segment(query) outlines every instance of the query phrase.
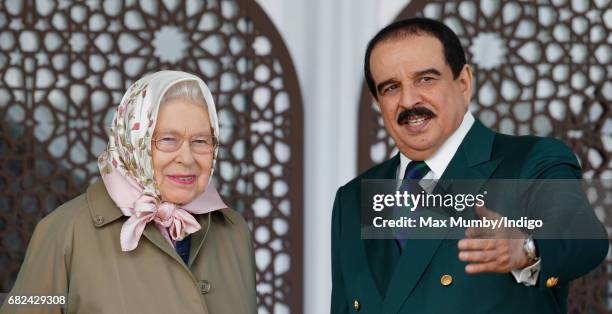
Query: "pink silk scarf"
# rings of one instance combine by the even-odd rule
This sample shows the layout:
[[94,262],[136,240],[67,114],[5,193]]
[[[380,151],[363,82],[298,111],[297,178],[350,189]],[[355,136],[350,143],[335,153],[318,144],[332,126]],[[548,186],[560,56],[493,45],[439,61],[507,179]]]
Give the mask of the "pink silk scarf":
[[142,188],[131,178],[122,176],[118,171],[114,170],[110,173],[103,176],[103,181],[110,196],[126,217],[130,217],[122,226],[120,237],[120,243],[123,251],[130,251],[136,248],[146,225],[153,221],[155,226],[169,243],[174,245],[176,241],[182,240],[185,236],[201,229],[200,225],[191,214],[203,214],[227,207],[222,200],[216,189],[210,184],[205,191],[188,204],[179,207],[175,204],[167,202],[159,202],[156,198],[142,194]]

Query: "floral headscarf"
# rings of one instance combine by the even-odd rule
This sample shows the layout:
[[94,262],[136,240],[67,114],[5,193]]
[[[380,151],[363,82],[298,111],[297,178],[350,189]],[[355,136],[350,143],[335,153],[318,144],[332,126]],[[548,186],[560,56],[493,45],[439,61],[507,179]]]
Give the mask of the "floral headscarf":
[[213,98],[206,84],[198,77],[184,72],[174,71],[160,71],[146,76],[131,85],[123,97],[113,119],[108,147],[98,158],[98,165],[108,193],[124,215],[130,217],[123,225],[120,237],[122,251],[130,251],[135,249],[147,223],[152,222],[162,234],[171,244],[200,229],[200,225],[191,214],[201,214],[227,207],[223,202],[211,182],[212,175],[217,155],[217,148],[213,154],[213,162],[208,184],[205,191],[188,204],[180,205],[161,201],[161,195],[155,180],[152,157],[151,142],[157,119],[161,100],[166,91],[174,84],[185,81],[197,81],[205,100],[214,136],[219,136],[218,120]]

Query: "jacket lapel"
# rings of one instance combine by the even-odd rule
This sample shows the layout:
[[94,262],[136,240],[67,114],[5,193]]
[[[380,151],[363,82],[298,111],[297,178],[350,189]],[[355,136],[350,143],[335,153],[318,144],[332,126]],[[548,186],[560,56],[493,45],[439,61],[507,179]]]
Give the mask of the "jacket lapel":
[[144,237],[145,237],[153,244],[176,261],[183,266],[189,271],[185,264],[175,250],[162,235],[159,231],[152,223],[147,224],[143,233]]
[[487,128],[477,119],[470,130],[443,174],[442,179],[446,181],[454,179],[486,179],[490,177],[493,172],[501,162],[502,158],[492,158],[492,150],[495,137],[495,133]]
[[[469,187],[469,191],[477,191],[491,175],[501,161],[502,158],[491,160],[492,149],[495,133],[490,130],[476,120],[451,161],[441,179],[445,181],[440,188],[447,190],[452,179],[486,179],[481,181],[476,181]],[[398,313],[406,299],[417,285],[427,266],[450,229],[446,230],[442,229],[442,236],[436,239],[419,240],[415,239],[408,240],[405,245],[405,253],[401,256],[389,285],[383,305],[383,313]]]
[[[382,240],[361,239],[361,218],[360,197],[356,207],[348,209],[354,215],[350,215],[351,221],[347,221],[343,225],[350,227],[351,232],[343,232],[342,240],[343,246],[344,256],[351,256],[356,257],[351,259],[343,259],[343,268],[347,274],[354,274],[358,276],[354,282],[364,283],[366,286],[362,290],[374,292],[366,294],[369,300],[362,300],[362,302],[368,302],[374,308],[380,308],[383,299],[374,279],[373,273],[379,270],[370,265],[370,260],[377,258],[376,253],[376,245],[380,245]],[[399,154],[398,154],[363,176],[361,180],[378,179],[395,179],[397,168],[399,164]]]

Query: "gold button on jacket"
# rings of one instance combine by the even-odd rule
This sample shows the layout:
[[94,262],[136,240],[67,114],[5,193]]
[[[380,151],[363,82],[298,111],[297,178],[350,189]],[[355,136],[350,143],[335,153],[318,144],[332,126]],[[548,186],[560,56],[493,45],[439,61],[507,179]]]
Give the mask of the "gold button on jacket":
[[440,282],[443,286],[447,286],[451,285],[453,281],[453,277],[451,275],[445,274],[440,278]]
[[557,285],[558,281],[558,278],[556,277],[549,277],[546,282],[546,286],[549,288],[551,288]]
[[358,300],[354,300],[353,305],[354,309],[357,311],[361,310],[360,309],[360,302]]

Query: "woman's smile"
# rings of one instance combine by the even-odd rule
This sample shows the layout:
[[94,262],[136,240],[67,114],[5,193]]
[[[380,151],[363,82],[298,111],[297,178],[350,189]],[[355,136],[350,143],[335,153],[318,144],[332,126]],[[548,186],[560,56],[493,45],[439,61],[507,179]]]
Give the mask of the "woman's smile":
[[166,175],[167,178],[173,182],[182,185],[190,185],[194,184],[196,180],[196,176],[194,175]]

